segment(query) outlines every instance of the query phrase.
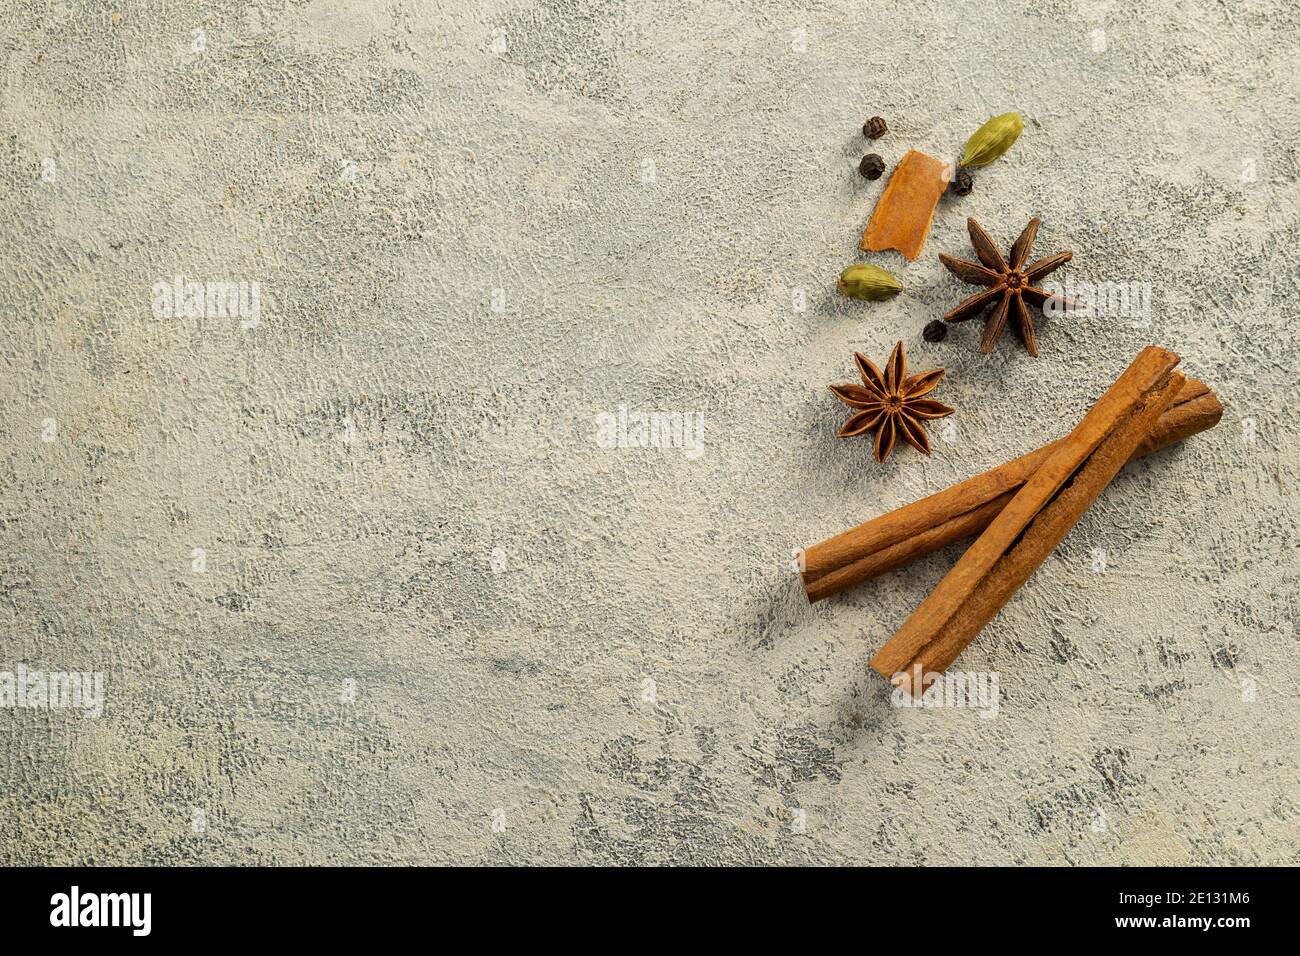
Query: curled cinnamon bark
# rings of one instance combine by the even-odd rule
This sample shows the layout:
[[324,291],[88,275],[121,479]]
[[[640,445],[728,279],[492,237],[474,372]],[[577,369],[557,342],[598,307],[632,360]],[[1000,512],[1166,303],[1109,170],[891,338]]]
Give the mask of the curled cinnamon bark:
[[[806,549],[802,579],[809,602],[815,602],[983,531],[1064,438],[928,497],[876,518]],[[1224,409],[1212,390],[1198,380],[1188,380],[1130,460],[1147,455],[1216,425]]]
[[1186,381],[1174,369],[1180,358],[1174,353],[1149,345],[1070,434],[1057,445],[933,591],[871,661],[872,668],[918,697],[935,677],[943,672],[1060,542],[1127,460],[1141,445]]

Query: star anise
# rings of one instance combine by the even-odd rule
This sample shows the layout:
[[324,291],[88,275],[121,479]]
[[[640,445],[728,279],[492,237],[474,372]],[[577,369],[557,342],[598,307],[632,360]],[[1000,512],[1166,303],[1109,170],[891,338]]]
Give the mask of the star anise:
[[986,231],[972,218],[967,221],[971,240],[981,265],[940,253],[939,260],[957,277],[968,284],[988,286],[985,290],[968,297],[944,316],[945,321],[958,322],[975,317],[991,304],[995,307],[986,322],[981,344],[982,353],[991,352],[1009,317],[1029,355],[1037,357],[1038,349],[1033,321],[1025,300],[1040,308],[1051,299],[1053,311],[1074,307],[1076,303],[1038,287],[1034,284],[1072,258],[1072,252],[1064,252],[1038,260],[1026,266],[1040,223],[1038,218],[1033,218],[1011,248],[1008,264]]
[[933,369],[908,377],[904,347],[901,340],[893,349],[884,373],[860,353],[853,354],[864,385],[847,384],[830,386],[830,390],[843,402],[855,411],[838,432],[838,437],[851,437],[875,429],[875,455],[879,462],[885,461],[892,451],[899,436],[923,453],[930,455],[931,447],[923,422],[953,414],[954,409],[925,396],[937,386],[945,373],[945,369]]

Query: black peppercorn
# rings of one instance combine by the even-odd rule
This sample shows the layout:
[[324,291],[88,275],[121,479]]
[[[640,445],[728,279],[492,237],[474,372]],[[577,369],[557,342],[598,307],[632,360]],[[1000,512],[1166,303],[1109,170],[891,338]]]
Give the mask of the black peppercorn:
[[879,116],[873,116],[863,125],[863,132],[866,137],[873,139],[878,139],[887,132],[887,128],[885,120]]
[[885,168],[885,164],[882,158],[877,154],[872,153],[863,156],[858,168],[861,175],[870,180],[876,180],[881,176]]
[[948,331],[948,324],[941,320],[933,320],[924,327],[923,334],[923,338],[928,342],[941,342],[946,338]]
[[957,195],[962,196],[968,195],[973,190],[973,178],[966,168],[959,168],[956,175],[950,185],[951,190]]

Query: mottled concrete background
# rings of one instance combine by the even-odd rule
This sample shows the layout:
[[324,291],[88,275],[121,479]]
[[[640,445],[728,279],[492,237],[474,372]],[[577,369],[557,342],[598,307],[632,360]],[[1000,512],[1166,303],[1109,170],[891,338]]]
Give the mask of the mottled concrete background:
[[[0,709],[0,859],[10,863],[1294,863],[1300,861],[1297,623],[1297,248],[1300,241],[1300,14],[1292,0],[999,3],[384,2],[14,2],[2,4],[0,115],[1,413],[0,666],[105,672],[105,713]],[[790,552],[1063,434],[1147,341],[1171,347],[1223,397],[1220,427],[1127,470],[957,665],[1001,674],[1000,710],[897,710],[866,662],[956,559],[955,549],[810,610],[789,567]],[[1126,318],[1045,320],[1035,361],[1008,336],[994,356],[978,354],[978,324],[931,346],[920,329],[965,294],[934,254],[968,254],[967,214],[1007,244],[1033,214],[1043,217],[1039,251],[1075,250],[1059,279],[1151,283],[1151,327]],[[883,113],[892,131],[875,145],[891,165],[910,147],[950,157],[984,118],[1016,108],[1026,133],[964,200],[943,200],[923,258],[876,255],[907,287],[889,304],[850,303],[833,292],[882,185],[856,176],[864,117]],[[960,409],[929,461],[906,447],[878,467],[867,443],[834,438],[845,413],[824,386],[851,379],[853,349],[882,358],[901,337],[916,367],[948,366],[936,397]],[[704,452],[599,447],[597,418],[623,407],[704,415]],[[156,317],[151,288],[173,278],[260,283],[260,317]]]

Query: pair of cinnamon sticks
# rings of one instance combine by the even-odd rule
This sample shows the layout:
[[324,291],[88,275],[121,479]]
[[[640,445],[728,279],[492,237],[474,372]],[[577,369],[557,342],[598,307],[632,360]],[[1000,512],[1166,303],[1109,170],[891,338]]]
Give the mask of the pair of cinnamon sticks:
[[808,599],[813,602],[976,533],[979,537],[938,586],[871,662],[873,668],[917,697],[942,673],[1059,543],[1124,464],[1217,424],[1223,408],[1210,388],[1175,371],[1179,358],[1174,353],[1152,346],[1145,349],[1070,435],[1032,453],[806,549],[802,576]]

